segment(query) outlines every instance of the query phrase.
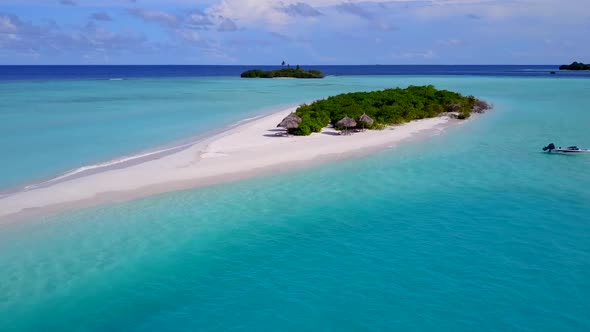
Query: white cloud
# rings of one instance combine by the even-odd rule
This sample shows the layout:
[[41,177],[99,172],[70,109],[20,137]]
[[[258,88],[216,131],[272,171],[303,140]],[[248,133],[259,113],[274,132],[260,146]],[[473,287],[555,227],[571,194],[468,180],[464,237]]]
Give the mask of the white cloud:
[[186,24],[191,27],[194,28],[201,29],[214,24],[210,19],[208,15],[200,11],[194,11],[190,13],[186,19]]
[[372,14],[365,10],[367,6],[379,6],[381,12],[389,10],[392,4],[406,5],[414,3],[420,6],[408,7],[415,15],[425,18],[431,18],[455,16],[467,16],[483,18],[503,18],[517,16],[551,16],[562,19],[567,15],[585,19],[588,14],[578,8],[585,8],[588,0],[567,0],[568,4],[564,5],[561,0],[514,0],[510,1],[500,0],[284,0],[280,1],[272,0],[221,0],[212,2],[207,12],[236,20],[243,24],[252,24],[258,22],[279,26],[287,24],[298,18],[285,12],[285,8],[306,7],[317,9],[323,13],[325,8],[339,8],[340,12],[353,14],[369,18]]
[[148,10],[136,8],[130,10],[131,14],[144,20],[170,26],[178,25],[178,17],[172,14],[162,11]]
[[[589,0],[566,0],[567,5],[560,4],[560,0],[199,0],[136,0],[105,0],[97,1],[75,0],[77,7],[63,7],[58,0],[46,0],[43,7],[59,6],[73,16],[77,15],[81,22],[98,21],[92,30],[82,30],[81,24],[52,26],[48,23],[61,17],[41,17],[22,14],[22,20],[13,15],[0,13],[0,56],[33,50],[45,57],[60,53],[78,54],[78,49],[88,52],[110,52],[114,60],[118,54],[132,54],[131,46],[143,50],[161,43],[161,48],[175,54],[230,60],[226,56],[239,57],[240,61],[259,61],[267,56],[290,52],[296,58],[319,60],[334,56],[334,61],[351,63],[369,61],[372,56],[385,60],[403,63],[431,63],[456,59],[471,60],[460,47],[473,52],[479,46],[486,48],[517,44],[526,52],[530,48],[549,59],[558,57],[538,50],[551,47],[561,48],[560,40],[581,40],[590,23],[587,14],[583,9]],[[1,4],[15,4],[17,8],[39,6],[39,0],[0,0]],[[137,19],[157,25],[146,30],[149,34],[145,37],[130,30],[146,28],[135,23]],[[486,61],[507,61],[504,54],[480,51]],[[589,54],[586,46],[575,42],[567,54]],[[269,34],[286,41],[279,44],[268,38]],[[271,45],[263,49],[252,46],[266,41]],[[352,51],[344,39],[360,46]],[[108,16],[123,12],[136,17],[132,18],[124,15]],[[116,24],[104,23],[114,18],[118,19]],[[240,31],[234,34],[221,32]],[[250,54],[243,50],[252,50]]]
[[427,18],[445,17],[452,16],[467,16],[472,18],[481,19],[487,18],[492,19],[501,19],[515,17],[538,17],[553,18],[557,20],[564,20],[564,16],[568,19],[584,18],[587,14],[578,8],[585,8],[587,4],[587,0],[568,0],[566,5],[563,0],[515,0],[511,1],[493,0],[482,0],[462,1],[458,0],[456,1],[433,1],[431,6],[423,6],[416,8],[415,13],[419,16]]
[[313,17],[320,16],[323,14],[313,7],[306,3],[302,2],[299,2],[294,4],[286,5],[281,10],[292,16]]
[[289,15],[282,11],[278,10],[272,5],[272,1],[264,0],[222,0],[221,2],[211,7],[208,11],[213,14],[219,16],[226,17],[243,22],[251,23],[262,20],[272,24],[279,25],[287,22],[289,18]]
[[223,19],[219,25],[218,30],[218,31],[223,32],[231,32],[239,30],[236,24],[233,20],[229,19],[225,18],[227,19]]
[[0,15],[0,33],[10,34],[14,33],[18,30],[17,29],[16,25],[12,18],[7,15]]
[[181,39],[190,43],[200,44],[205,42],[204,38],[202,37],[200,33],[194,30],[186,29],[180,29],[175,31],[177,37]]
[[[363,16],[364,19],[368,19],[372,15],[364,10],[363,5],[373,5],[381,3],[389,3],[397,1],[402,2],[407,2],[408,0],[376,0],[371,1],[361,0],[284,0],[280,1],[272,0],[220,0],[208,8],[206,11],[212,15],[230,18],[242,25],[254,25],[258,24],[269,25],[275,28],[283,27],[302,19],[314,22],[320,19],[324,20],[327,18],[321,18],[324,13],[322,9],[331,9],[337,14],[340,7],[340,16],[345,13]],[[389,25],[382,30],[392,30]],[[471,1],[469,0],[454,0],[457,1]],[[422,0],[410,0],[408,1],[424,1]]]
[[79,52],[89,53],[108,50],[112,52],[127,50],[140,50],[146,45],[146,39],[141,35],[124,31],[113,31],[102,28],[93,23],[90,23],[76,31],[63,30],[55,24],[37,25],[22,20],[17,16],[0,13],[0,53],[13,54],[20,54],[24,53],[31,54],[49,54]]

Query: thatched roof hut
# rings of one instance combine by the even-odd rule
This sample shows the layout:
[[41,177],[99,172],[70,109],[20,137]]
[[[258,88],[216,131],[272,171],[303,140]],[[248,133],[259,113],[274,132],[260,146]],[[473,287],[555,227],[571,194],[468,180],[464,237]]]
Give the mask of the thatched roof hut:
[[297,119],[287,117],[276,126],[288,129],[298,128],[300,121],[297,121]]
[[288,129],[296,128],[300,125],[298,124],[301,123],[302,119],[298,117],[295,113],[291,113],[281,121],[276,127],[280,127]]
[[303,122],[302,121],[302,119],[296,115],[297,114],[293,112],[289,114],[285,119],[293,119],[299,123]]
[[374,122],[374,120],[364,113],[359,117],[358,122],[362,124],[364,125],[362,126],[371,126]]
[[491,105],[485,101],[478,99],[477,99],[473,108],[471,111],[475,113],[483,113],[488,110],[492,108],[492,105]]
[[356,127],[357,123],[354,119],[347,117],[342,118],[344,119],[339,120],[336,124],[336,126],[340,127],[344,127],[349,128]]

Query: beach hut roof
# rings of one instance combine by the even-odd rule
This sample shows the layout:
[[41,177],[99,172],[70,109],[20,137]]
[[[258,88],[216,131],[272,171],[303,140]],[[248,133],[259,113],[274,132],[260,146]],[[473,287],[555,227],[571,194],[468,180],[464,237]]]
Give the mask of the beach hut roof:
[[369,126],[373,124],[374,120],[365,113],[359,117],[358,121],[364,123]]
[[296,128],[297,128],[299,124],[303,120],[294,113],[291,113],[281,121],[277,126],[278,127],[282,127],[287,129]]
[[288,129],[298,128],[299,124],[299,123],[296,119],[287,117],[276,126]]
[[302,119],[299,117],[294,113],[291,113],[283,120],[288,119],[293,119],[299,123],[301,123]]
[[355,120],[348,117],[344,117],[343,119],[339,120],[336,124],[336,126],[351,128],[349,127],[355,127],[357,124]]

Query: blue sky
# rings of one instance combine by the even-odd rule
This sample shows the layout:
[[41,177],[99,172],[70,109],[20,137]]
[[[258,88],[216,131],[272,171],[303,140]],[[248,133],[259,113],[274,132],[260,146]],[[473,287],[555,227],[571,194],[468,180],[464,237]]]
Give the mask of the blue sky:
[[0,0],[0,64],[276,64],[284,60],[290,63],[311,64],[555,64],[568,63],[574,60],[590,62],[590,13],[587,9],[587,0],[385,0],[364,1],[344,0],[201,0]]

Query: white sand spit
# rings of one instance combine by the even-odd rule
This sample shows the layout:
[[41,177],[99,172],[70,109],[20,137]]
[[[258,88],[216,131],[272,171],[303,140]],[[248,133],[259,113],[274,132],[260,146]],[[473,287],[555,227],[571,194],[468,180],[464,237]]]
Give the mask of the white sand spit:
[[327,128],[321,133],[316,133],[306,137],[281,137],[274,134],[281,130],[275,127],[282,119],[295,109],[291,108],[240,125],[227,131],[209,138],[186,149],[157,159],[149,160],[139,164],[83,176],[32,190],[17,192],[0,199],[0,221],[14,220],[25,215],[45,215],[54,211],[61,211],[77,207],[94,205],[105,202],[125,200],[154,194],[230,181],[257,174],[263,171],[280,170],[294,164],[299,164],[329,157],[339,158],[357,155],[370,149],[395,146],[401,141],[425,132],[436,132],[451,122],[447,116],[420,120],[383,130],[367,131],[344,136],[339,135],[332,129]]

